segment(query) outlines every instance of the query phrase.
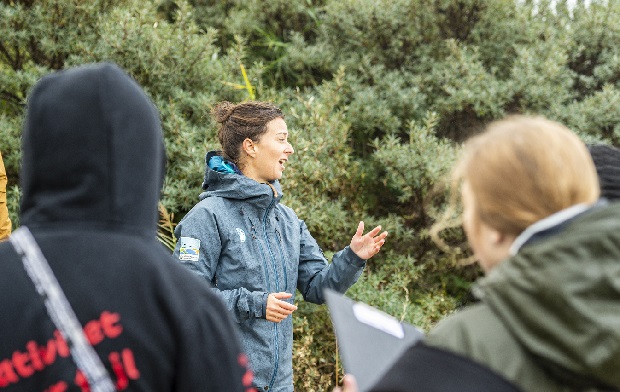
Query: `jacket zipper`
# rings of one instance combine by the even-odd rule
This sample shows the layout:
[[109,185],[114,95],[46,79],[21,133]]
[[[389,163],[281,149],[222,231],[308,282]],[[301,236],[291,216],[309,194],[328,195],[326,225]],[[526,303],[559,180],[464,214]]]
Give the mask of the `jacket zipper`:
[[[267,230],[266,225],[269,211],[273,206],[275,204],[275,200],[272,201],[267,208],[263,217],[263,233],[265,240],[266,245],[273,264],[274,279],[276,287],[276,292],[279,292],[279,285],[277,276],[276,263],[275,257],[272,251],[271,247],[269,243],[269,238],[267,234]],[[278,323],[274,323],[274,330],[275,352],[275,361],[274,370],[269,385],[269,389],[272,389],[276,376],[279,365],[279,350],[278,327]]]

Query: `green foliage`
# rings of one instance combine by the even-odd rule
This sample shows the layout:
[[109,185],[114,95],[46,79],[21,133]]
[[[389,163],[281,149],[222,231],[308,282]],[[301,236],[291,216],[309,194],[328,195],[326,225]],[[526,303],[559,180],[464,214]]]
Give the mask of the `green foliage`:
[[220,99],[241,100],[245,94],[226,85],[227,81],[243,81],[239,66],[243,58],[243,45],[239,44],[225,55],[214,45],[216,30],[203,31],[195,24],[190,6],[186,3],[178,2],[174,24],[159,16],[153,3],[135,0],[78,2],[59,0],[41,2],[0,2],[0,98],[0,139],[12,143],[7,147],[1,146],[7,157],[7,170],[11,180],[17,178],[19,157],[18,130],[28,90],[40,76],[53,70],[84,63],[103,61],[117,62],[145,88],[161,112],[168,157],[168,170],[163,202],[167,209],[182,216],[195,202],[201,181],[205,146],[215,143],[214,132],[208,132],[210,106]]
[[[321,245],[333,249],[341,248],[349,243],[359,220],[364,219],[364,211],[351,206],[358,204],[358,195],[361,191],[359,178],[362,174],[361,163],[353,159],[352,150],[348,141],[350,126],[347,121],[345,112],[341,105],[340,93],[343,87],[344,73],[342,69],[333,80],[306,94],[299,92],[291,93],[291,98],[283,107],[290,133],[290,139],[296,151],[292,158],[282,183],[286,197],[284,201],[302,217]],[[357,210],[357,216],[350,213]],[[324,224],[331,221],[330,225]]]
[[20,221],[18,211],[19,213],[19,204],[21,197],[21,192],[20,188],[16,185],[8,185],[7,188],[7,206],[10,218],[12,222],[12,226],[13,230],[18,227]]
[[294,321],[293,362],[294,366],[295,390],[320,392],[329,390],[337,384],[336,379],[339,374],[342,378],[342,366],[340,362],[333,328],[325,305],[319,306],[303,302],[303,297],[298,293],[296,297],[296,302],[298,309],[295,313]]
[[[116,61],[143,86],[161,112],[168,159],[167,171],[160,208],[160,239],[170,248],[174,243],[173,227],[197,201],[203,176],[205,151],[219,148],[214,124],[209,109],[220,100],[240,101],[253,97],[274,102],[283,108],[295,151],[283,177],[284,203],[296,210],[329,256],[348,244],[360,219],[370,228],[380,223],[390,234],[382,252],[370,261],[360,281],[349,290],[349,295],[426,329],[466,300],[469,284],[481,274],[476,266],[458,266],[458,258],[469,255],[462,230],[455,228],[442,234],[448,244],[463,248],[463,255],[446,254],[429,239],[429,229],[446,204],[441,185],[459,150],[459,143],[483,128],[488,121],[513,113],[540,114],[567,124],[586,140],[620,145],[620,1],[595,0],[571,9],[562,1],[455,0],[275,0],[267,2],[259,0],[90,0],[0,0],[0,145],[9,178],[8,203],[12,221],[18,226],[20,131],[28,90],[41,76],[52,71],[87,62]],[[295,384],[298,391],[329,390],[343,374],[326,308],[300,303],[295,320]]]
[[429,198],[434,196],[435,183],[452,167],[456,150],[454,146],[445,140],[437,138],[435,134],[435,129],[439,119],[435,113],[428,113],[422,124],[410,121],[408,139],[404,142],[394,135],[388,135],[382,139],[375,139],[372,144],[374,152],[372,157],[386,188],[382,194],[395,197],[392,203],[384,201],[384,208],[386,212],[396,208],[401,211],[410,211],[402,217],[413,222],[413,226],[425,226],[429,224],[428,208]]
[[572,129],[580,133],[586,142],[598,141],[607,142],[620,143],[620,113],[618,113],[618,107],[620,107],[620,90],[608,84],[603,86],[601,90],[597,91],[591,95],[584,97],[581,101],[576,101],[566,107],[565,110],[559,110],[555,116],[560,122],[572,124]]
[[300,74],[288,61],[290,42],[294,39],[312,40],[316,34],[315,29],[320,22],[319,18],[323,1],[301,0],[302,1],[274,0],[266,2],[261,0],[192,0],[195,10],[195,17],[200,26],[214,27],[220,31],[220,45],[226,51],[235,44],[238,36],[244,37],[247,42],[247,49],[252,59],[264,62],[266,70],[265,78],[271,82],[280,85],[300,85],[312,78],[312,75]]

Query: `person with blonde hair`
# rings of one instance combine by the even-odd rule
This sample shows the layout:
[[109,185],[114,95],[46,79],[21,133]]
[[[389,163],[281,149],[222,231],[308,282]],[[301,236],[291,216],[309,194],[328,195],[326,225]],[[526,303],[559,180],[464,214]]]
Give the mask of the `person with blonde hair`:
[[[462,208],[461,221],[473,254],[485,273],[474,285],[473,292],[480,301],[442,320],[427,336],[424,345],[441,349],[470,359],[492,370],[524,391],[617,390],[620,384],[620,207],[599,199],[599,186],[596,169],[585,145],[575,134],[561,124],[539,117],[514,116],[489,124],[485,132],[467,141],[452,176],[452,192],[461,195]],[[388,372],[373,391],[409,391],[406,379],[416,377],[407,356],[415,351],[415,346]],[[454,223],[455,198],[445,216],[434,228],[436,232]],[[348,377],[345,392],[355,391],[353,381]],[[399,388],[382,388],[382,384],[399,384]]]

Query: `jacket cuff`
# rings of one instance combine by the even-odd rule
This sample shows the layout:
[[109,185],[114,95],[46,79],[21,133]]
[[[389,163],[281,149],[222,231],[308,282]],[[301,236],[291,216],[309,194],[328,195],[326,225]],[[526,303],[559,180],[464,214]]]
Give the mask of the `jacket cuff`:
[[252,292],[253,300],[253,308],[254,306],[253,315],[256,318],[266,318],[266,305],[267,301],[268,293],[264,292]]
[[350,246],[346,246],[343,250],[343,255],[345,260],[350,264],[358,268],[364,267],[365,265],[367,260],[361,258],[354,253],[350,248]]

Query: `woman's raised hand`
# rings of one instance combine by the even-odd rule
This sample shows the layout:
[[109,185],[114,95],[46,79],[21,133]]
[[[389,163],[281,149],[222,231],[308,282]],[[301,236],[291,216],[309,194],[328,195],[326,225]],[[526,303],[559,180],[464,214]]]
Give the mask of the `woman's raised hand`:
[[351,250],[359,257],[365,260],[369,259],[378,253],[385,242],[388,232],[384,231],[379,234],[381,230],[381,226],[376,227],[365,235],[363,235],[364,227],[364,222],[360,221],[356,232],[351,241],[350,246]]

